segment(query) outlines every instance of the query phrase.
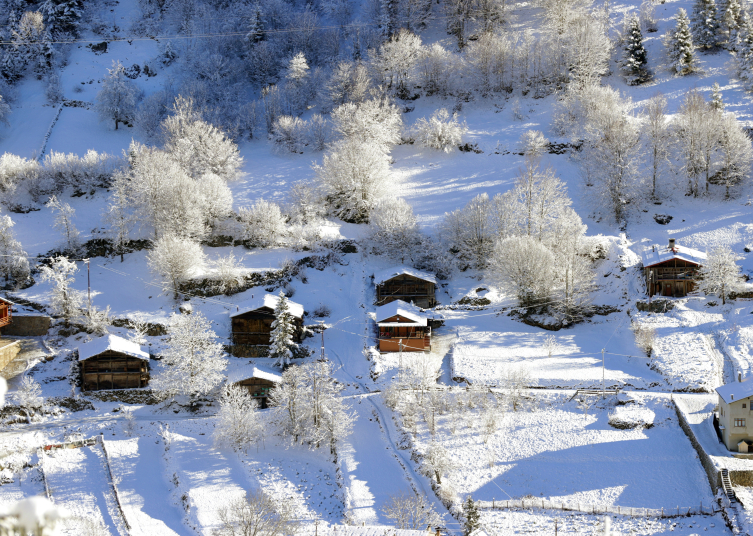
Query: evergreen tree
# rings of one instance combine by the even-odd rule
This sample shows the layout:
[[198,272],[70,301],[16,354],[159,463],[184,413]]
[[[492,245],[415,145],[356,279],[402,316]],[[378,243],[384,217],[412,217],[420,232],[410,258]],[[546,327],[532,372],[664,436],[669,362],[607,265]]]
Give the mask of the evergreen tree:
[[279,366],[283,366],[289,364],[293,356],[293,351],[297,349],[298,345],[293,341],[293,337],[295,330],[294,320],[289,308],[287,298],[281,290],[279,295],[279,299],[274,312],[275,319],[272,324],[270,356],[276,359]]
[[464,535],[468,536],[480,527],[480,514],[477,505],[473,500],[471,496],[469,495],[463,505],[465,519],[464,528]]
[[379,29],[384,37],[390,37],[397,31],[399,0],[380,0],[380,6]]
[[82,0],[45,0],[39,10],[44,16],[45,23],[48,29],[54,34],[68,33],[74,35],[78,34],[78,25],[83,12]]
[[716,81],[712,87],[711,99],[708,105],[713,109],[719,112],[723,112],[725,107],[722,97],[720,87]]
[[753,25],[747,13],[743,12],[741,22],[737,32],[734,48],[737,66],[738,75],[743,83],[749,89],[753,80],[753,65],[751,64],[753,59]]
[[692,22],[692,33],[697,46],[708,49],[716,45],[719,26],[717,15],[717,10],[715,0],[696,0],[693,11]]
[[252,46],[264,39],[264,32],[261,8],[258,2],[253,5],[253,11],[249,23],[249,30],[246,36],[247,43]]
[[725,4],[721,19],[722,21],[721,26],[722,32],[726,38],[728,43],[734,46],[736,39],[737,32],[742,24],[744,11],[740,2],[740,0],[728,0]]
[[676,27],[668,32],[666,37],[665,46],[670,64],[673,70],[680,75],[687,75],[695,70],[694,44],[690,28],[690,22],[684,9],[680,8],[676,17]]
[[645,82],[650,78],[651,74],[647,66],[647,56],[646,51],[643,45],[643,39],[639,20],[635,15],[629,19],[627,32],[624,43],[624,54],[623,67],[627,80],[630,85],[637,85]]

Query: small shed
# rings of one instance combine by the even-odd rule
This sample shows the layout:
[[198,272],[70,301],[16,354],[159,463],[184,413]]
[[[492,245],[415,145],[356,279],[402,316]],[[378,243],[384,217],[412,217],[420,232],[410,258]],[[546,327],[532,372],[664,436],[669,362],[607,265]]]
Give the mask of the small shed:
[[705,253],[689,248],[678,245],[674,238],[670,238],[667,247],[654,246],[643,255],[643,264],[648,296],[683,297],[695,290],[698,271],[705,261],[707,257]]
[[429,324],[429,315],[425,314],[416,306],[400,300],[395,300],[377,308],[376,319],[379,333],[378,338],[380,352],[395,352],[400,351],[402,346],[402,351],[431,351],[431,328]]
[[382,271],[374,274],[374,281],[377,297],[376,305],[383,305],[396,300],[402,300],[406,302],[411,302],[421,307],[427,308],[437,306],[436,295],[437,280],[434,275],[410,267],[402,266]]
[[107,335],[80,345],[78,349],[83,391],[90,391],[108,389],[124,389],[144,387],[148,385],[149,377],[149,353],[139,345],[133,342],[114,335]]
[[247,389],[249,393],[259,404],[259,408],[266,409],[269,392],[282,381],[282,375],[275,371],[257,366],[253,366],[252,368],[244,367],[228,375],[228,382]]
[[[270,337],[272,330],[272,324],[275,320],[274,311],[279,301],[279,296],[267,293],[258,298],[254,299],[243,308],[238,308],[237,312],[230,315],[231,321],[233,353],[236,357],[258,357],[266,355],[268,351],[268,347],[271,343]],[[302,305],[288,300],[290,313],[293,317],[296,328],[293,337],[296,342],[301,343],[303,336],[303,323],[304,309]]]
[[5,298],[0,297],[0,328],[9,325],[12,321],[12,306],[15,304],[9,300]]

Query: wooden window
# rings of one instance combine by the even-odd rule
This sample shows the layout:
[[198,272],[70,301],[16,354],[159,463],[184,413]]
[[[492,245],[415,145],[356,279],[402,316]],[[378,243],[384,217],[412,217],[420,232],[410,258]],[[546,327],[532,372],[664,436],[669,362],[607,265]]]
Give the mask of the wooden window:
[[745,419],[734,419],[734,426],[737,427],[744,427],[746,426],[745,421]]
[[746,409],[746,403],[743,403],[742,406],[743,409]]

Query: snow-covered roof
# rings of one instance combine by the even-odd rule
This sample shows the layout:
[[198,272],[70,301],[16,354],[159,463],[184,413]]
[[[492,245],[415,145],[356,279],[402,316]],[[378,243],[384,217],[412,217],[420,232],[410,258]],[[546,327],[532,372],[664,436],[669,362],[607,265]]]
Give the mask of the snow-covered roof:
[[400,266],[381,271],[374,274],[374,282],[376,286],[388,280],[403,274],[405,274],[427,281],[437,284],[437,280],[435,276],[430,273],[418,270],[411,267],[404,266]]
[[680,259],[700,265],[704,263],[707,258],[706,254],[697,250],[678,245],[676,245],[671,250],[665,246],[662,247],[656,246],[651,249],[644,252],[643,257],[643,263],[644,267],[648,267],[656,265],[672,259]]
[[732,402],[747,398],[753,396],[753,381],[743,380],[745,381],[730,383],[716,388],[716,391],[721,398],[728,404]]
[[228,383],[236,383],[244,380],[253,378],[262,379],[276,383],[281,383],[282,379],[281,373],[274,371],[270,369],[254,365],[250,368],[246,366],[239,368],[228,373],[227,379]]
[[10,305],[16,305],[15,302],[12,301],[4,297],[0,296],[0,301],[2,301]]
[[117,336],[110,334],[79,345],[78,349],[80,361],[88,359],[109,350],[125,354],[139,359],[146,360],[150,359],[149,353],[139,345],[133,342]]
[[[230,314],[231,318],[265,307],[274,310],[280,300],[279,296],[271,293],[266,293],[261,296],[253,299],[249,302],[247,302],[244,308],[240,308],[237,312]],[[288,305],[290,313],[295,317],[299,318],[303,318],[304,312],[304,306],[288,299]]]
[[[407,303],[401,300],[396,300],[378,307],[376,311],[376,319],[378,324],[385,327],[394,326],[407,326],[411,325],[420,326],[427,326],[428,315],[421,312],[420,308],[412,304]],[[413,321],[412,323],[380,322],[397,315]]]

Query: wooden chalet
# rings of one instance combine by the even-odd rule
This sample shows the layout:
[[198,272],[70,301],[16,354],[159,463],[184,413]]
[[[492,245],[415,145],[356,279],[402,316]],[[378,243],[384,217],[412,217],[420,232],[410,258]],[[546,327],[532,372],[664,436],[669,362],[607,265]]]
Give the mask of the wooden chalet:
[[398,300],[416,304],[420,307],[429,308],[437,305],[436,296],[437,279],[432,274],[408,267],[397,267],[374,274],[374,281],[377,297],[376,305],[383,305]]
[[[272,324],[275,320],[274,311],[279,301],[280,297],[270,293],[266,293],[252,302],[244,308],[231,315],[232,345],[232,354],[238,357],[258,357],[265,356],[268,352],[268,347],[271,343]],[[302,305],[288,300],[290,313],[293,317],[296,328],[294,335],[295,342],[301,342],[303,337],[303,323],[304,309]]]
[[682,297],[695,290],[698,270],[706,260],[706,254],[696,250],[677,245],[674,238],[670,238],[667,248],[656,246],[643,254],[643,263],[647,292],[649,296]]
[[90,391],[108,389],[124,389],[144,387],[148,385],[149,377],[149,353],[135,343],[114,335],[108,335],[83,344],[78,347],[79,358],[83,391]]
[[272,389],[282,382],[282,377],[280,373],[264,368],[256,366],[250,368],[244,367],[228,375],[228,382],[235,385],[246,388],[253,399],[258,401],[259,407],[262,409],[267,408],[267,403],[269,394]]
[[4,326],[9,325],[12,321],[12,310],[13,302],[10,301],[4,298],[0,298],[0,329]]
[[376,320],[378,328],[379,352],[399,352],[402,346],[402,351],[431,351],[431,328],[429,324],[429,315],[422,312],[418,307],[400,300],[395,300],[376,309]]

